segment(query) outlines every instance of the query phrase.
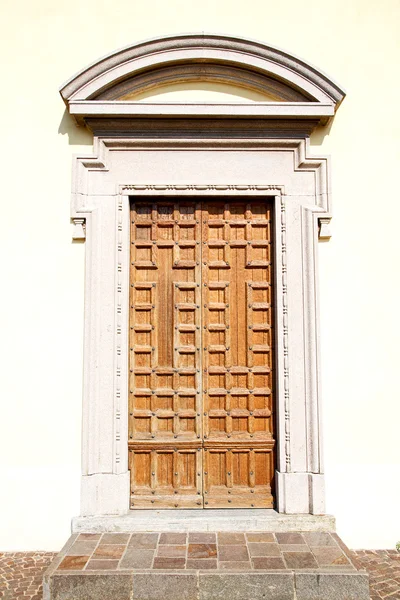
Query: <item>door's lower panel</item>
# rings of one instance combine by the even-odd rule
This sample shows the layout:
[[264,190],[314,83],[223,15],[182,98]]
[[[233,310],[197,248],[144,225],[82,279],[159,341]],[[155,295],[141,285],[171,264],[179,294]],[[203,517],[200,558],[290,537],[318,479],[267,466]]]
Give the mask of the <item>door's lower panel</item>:
[[202,487],[202,450],[198,447],[178,445],[170,446],[165,445],[146,447],[143,443],[129,446],[129,465],[131,481],[130,502],[130,509],[145,508],[203,508]]
[[274,473],[273,450],[273,443],[267,447],[209,447],[204,449],[204,508],[241,508],[245,507],[258,508],[273,508],[273,499],[271,488]]

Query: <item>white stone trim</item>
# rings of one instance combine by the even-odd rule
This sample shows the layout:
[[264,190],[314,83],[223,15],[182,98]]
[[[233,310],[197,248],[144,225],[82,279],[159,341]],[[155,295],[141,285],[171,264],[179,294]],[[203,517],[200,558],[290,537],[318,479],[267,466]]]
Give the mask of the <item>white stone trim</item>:
[[[74,158],[71,217],[75,225],[73,237],[86,242],[82,479],[81,516],[125,515],[128,511],[129,485],[127,433],[128,397],[129,237],[129,195],[220,196],[273,196],[275,205],[276,406],[277,422],[277,509],[283,513],[323,514],[324,498],[318,341],[317,241],[330,239],[329,223],[331,216],[328,158],[309,156],[308,136],[315,127],[331,119],[345,95],[338,85],[311,65],[283,51],[255,41],[212,34],[183,34],[147,41],[119,50],[81,71],[62,87],[61,94],[71,115],[94,132],[94,154]],[[263,90],[281,101],[240,104],[190,103],[157,104],[119,101],[125,94],[194,75]]]
[[[344,97],[344,93],[337,84],[320,71],[300,59],[281,50],[256,41],[224,35],[202,33],[200,34],[185,34],[169,36],[135,44],[117,51],[97,61],[73,77],[61,87],[60,93],[67,105],[72,101],[100,99],[102,94],[121,82],[147,72],[155,72],[167,66],[200,64],[234,66],[252,74],[259,73],[280,82],[284,82],[287,86],[297,90],[311,101],[331,104],[336,109]],[[229,81],[234,82],[234,73]]]
[[235,531],[268,531],[272,532],[303,531],[335,531],[336,525],[334,517],[330,515],[311,515],[307,514],[295,515],[278,514],[274,509],[214,509],[202,510],[179,509],[175,510],[158,510],[130,511],[127,515],[117,516],[107,516],[75,517],[72,522],[72,532],[81,532],[96,533],[105,531],[116,532],[181,531],[232,531],[232,517],[235,522]]
[[[308,157],[308,139],[286,140],[170,140],[99,137],[95,139],[96,154],[89,157],[76,157],[74,165],[73,219],[86,219],[86,280],[83,450],[82,515],[126,514],[128,510],[129,480],[127,466],[129,256],[129,195],[221,196],[271,196],[275,198],[275,244],[277,359],[277,413],[278,427],[277,502],[279,511],[289,513],[324,513],[324,500],[321,449],[316,281],[316,250],[319,218],[329,219],[330,200],[327,158]],[[235,174],[229,182],[220,176],[227,170]],[[188,180],[182,181],[182,174],[173,167],[178,162]],[[203,165],[201,171],[197,167],[199,159]]]

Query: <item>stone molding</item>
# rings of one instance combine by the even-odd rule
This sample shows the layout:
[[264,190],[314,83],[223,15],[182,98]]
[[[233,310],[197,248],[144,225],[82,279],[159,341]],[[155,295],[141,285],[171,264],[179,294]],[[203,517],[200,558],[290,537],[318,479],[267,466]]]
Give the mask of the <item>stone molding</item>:
[[[61,87],[60,93],[70,112],[81,125],[89,117],[131,117],[150,116],[154,118],[183,116],[237,116],[267,118],[312,118],[323,124],[332,117],[344,97],[344,92],[324,74],[301,60],[273,47],[257,42],[229,36],[206,34],[187,34],[162,38],[133,45],[115,52],[94,63],[76,75]],[[216,104],[178,103],[164,104],[127,101],[125,96],[176,82],[202,80],[227,83],[266,93],[277,100],[273,102],[255,102],[240,104]]]
[[[81,517],[129,514],[128,429],[128,372],[130,196],[189,196],[270,197],[274,203],[275,268],[277,461],[276,476],[277,510],[282,513],[323,514],[325,498],[322,453],[318,310],[317,241],[329,239],[331,214],[329,158],[310,156],[309,135],[316,125],[333,116],[345,94],[322,73],[293,56],[259,43],[230,37],[205,34],[174,36],[131,46],[106,57],[81,72],[63,86],[61,93],[71,113],[94,132],[93,154],[74,158],[71,217],[75,225],[74,240],[86,240],[82,479]],[[260,86],[281,96],[279,102],[241,104],[151,104],[114,100],[120,93],[162,83],[165,78],[179,76],[184,70],[188,77],[199,77],[203,70],[241,85]]]
[[[128,392],[127,386],[129,271],[129,196],[268,196],[275,200],[277,355],[277,398],[278,432],[277,499],[280,513],[324,513],[323,471],[321,453],[316,276],[316,248],[319,219],[328,220],[330,216],[328,159],[308,157],[308,140],[224,140],[170,140],[119,138],[95,138],[95,155],[75,158],[72,218],[82,226],[82,219],[86,220],[86,283],[82,508],[82,515],[124,514],[128,512],[127,430]],[[177,160],[184,169],[187,184],[176,169]],[[227,181],[223,174],[229,170],[237,174]],[[210,166],[199,171],[196,165],[199,161]]]

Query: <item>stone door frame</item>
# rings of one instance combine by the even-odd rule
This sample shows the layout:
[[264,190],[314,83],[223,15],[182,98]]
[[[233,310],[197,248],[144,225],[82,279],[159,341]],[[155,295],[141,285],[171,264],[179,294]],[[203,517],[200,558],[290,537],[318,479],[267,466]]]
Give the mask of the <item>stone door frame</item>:
[[[129,225],[130,221],[129,196],[173,196],[177,197],[248,196],[273,197],[275,209],[275,280],[277,459],[276,482],[277,510],[282,513],[325,514],[325,501],[322,447],[319,353],[317,239],[329,239],[330,203],[329,161],[327,157],[313,157],[309,151],[309,135],[316,126],[332,116],[343,95],[327,78],[297,59],[251,42],[218,36],[187,36],[183,39],[177,36],[113,54],[79,74],[63,88],[62,94],[71,112],[94,133],[93,155],[74,157],[71,217],[75,224],[74,239],[86,239],[81,516],[125,515],[129,512],[128,429]],[[121,85],[122,74],[134,74],[138,62],[141,78],[145,59],[151,57],[153,72],[157,64],[156,49],[163,54],[167,48],[175,57],[184,55],[193,67],[197,65],[196,47],[201,43],[207,47],[207,53],[200,48],[200,57],[216,55],[219,65],[231,69],[233,52],[241,56],[241,68],[254,71],[254,56],[258,51],[258,76],[262,67],[276,78],[277,55],[281,57],[279,78],[286,69],[288,86],[302,87],[309,96],[315,87],[315,101],[214,105],[201,104],[157,105],[99,99],[94,96],[102,86]]]

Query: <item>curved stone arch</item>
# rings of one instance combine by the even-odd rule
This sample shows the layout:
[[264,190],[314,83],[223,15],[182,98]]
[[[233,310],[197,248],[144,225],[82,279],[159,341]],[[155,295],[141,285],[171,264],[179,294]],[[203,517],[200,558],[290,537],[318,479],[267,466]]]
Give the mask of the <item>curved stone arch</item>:
[[262,43],[229,36],[206,34],[185,34],[166,37],[135,44],[112,53],[89,66],[73,77],[61,87],[60,92],[67,106],[76,101],[98,102],[104,100],[119,100],[130,87],[137,89],[151,85],[161,85],[166,82],[176,82],[186,78],[197,79],[203,77],[224,82],[228,81],[237,85],[272,90],[281,102],[310,103],[329,104],[334,112],[345,96],[340,87],[319,70],[300,59],[285,52]]

